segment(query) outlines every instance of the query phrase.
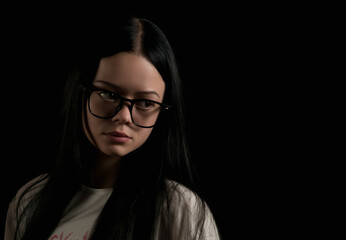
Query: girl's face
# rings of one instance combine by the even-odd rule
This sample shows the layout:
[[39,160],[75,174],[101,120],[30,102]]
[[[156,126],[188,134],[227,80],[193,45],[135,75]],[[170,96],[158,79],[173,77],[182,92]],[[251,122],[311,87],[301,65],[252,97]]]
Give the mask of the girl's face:
[[[102,58],[99,65],[93,84],[95,88],[106,91],[106,95],[95,95],[95,96],[108,98],[113,92],[123,97],[130,99],[147,99],[162,102],[165,90],[165,84],[161,76],[155,67],[144,57],[133,53],[122,52],[109,57]],[[102,153],[111,157],[121,157],[135,150],[145,143],[152,131],[152,128],[144,128],[136,126],[132,121],[130,111],[130,107],[131,103],[125,101],[119,112],[111,118],[106,119],[98,118],[91,114],[86,103],[83,125],[85,133],[92,144]]]

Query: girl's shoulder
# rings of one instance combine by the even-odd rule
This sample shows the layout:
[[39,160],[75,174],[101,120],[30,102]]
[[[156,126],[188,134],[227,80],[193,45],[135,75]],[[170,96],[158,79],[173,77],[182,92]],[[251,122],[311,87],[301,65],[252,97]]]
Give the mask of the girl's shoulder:
[[201,200],[198,194],[196,193],[186,186],[180,183],[173,180],[166,180],[166,189],[169,195],[172,199],[174,201],[181,201],[184,203],[190,203],[195,202]]
[[[14,235],[16,231],[18,222],[17,221],[19,217],[22,214],[28,203],[32,198],[44,185],[46,183],[48,174],[42,174],[25,183],[24,185],[19,188],[9,204],[7,212],[6,222],[5,229],[5,239],[14,239]],[[19,229],[23,229],[23,225],[19,225]]]
[[[169,221],[172,225],[168,227],[174,229],[175,229],[177,233],[184,232],[183,228],[190,229],[193,233],[193,230],[197,230],[199,236],[203,239],[219,239],[219,235],[217,226],[213,215],[207,203],[195,192],[189,188],[182,184],[171,180],[166,180],[166,188],[168,195],[168,201],[165,202],[163,209],[167,211],[163,215],[163,223],[168,223]],[[176,239],[187,239],[183,237],[177,237]]]
[[44,173],[37,176],[27,182],[22,186],[18,189],[11,203],[16,205],[20,199],[24,200],[29,199],[42,188],[47,181],[48,177],[48,174]]
[[21,187],[17,192],[17,194],[20,194],[27,190],[31,189],[35,191],[41,189],[46,182],[48,178],[48,174],[46,173],[44,173],[37,176],[30,180]]
[[193,215],[197,212],[204,211],[209,211],[208,206],[204,199],[203,200],[199,194],[188,187],[180,183],[173,180],[166,180],[166,190],[168,202],[167,200],[165,206],[166,208],[176,213],[180,212],[183,213],[188,213]]

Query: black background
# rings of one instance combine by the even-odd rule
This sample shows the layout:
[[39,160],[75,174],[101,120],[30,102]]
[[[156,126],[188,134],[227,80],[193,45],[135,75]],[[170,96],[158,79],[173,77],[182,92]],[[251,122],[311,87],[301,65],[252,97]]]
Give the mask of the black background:
[[[247,236],[252,235],[265,236],[282,227],[277,221],[279,213],[286,210],[278,210],[283,198],[281,190],[284,183],[278,183],[281,174],[285,173],[285,165],[282,161],[291,155],[284,150],[287,142],[280,137],[287,129],[282,130],[281,121],[287,117],[279,111],[283,106],[280,95],[285,84],[277,81],[279,73],[285,67],[279,55],[289,50],[283,46],[283,39],[287,39],[280,29],[285,28],[286,22],[281,20],[282,8],[277,8],[275,15],[264,6],[231,4],[227,6],[196,6],[192,8],[167,6],[157,10],[145,11],[138,11],[141,16],[149,18],[161,28],[169,40],[175,53],[184,85],[187,113],[187,127],[190,140],[192,156],[197,165],[206,195],[206,199],[215,216],[223,236]],[[85,47],[78,41],[78,29],[101,19],[94,14],[97,10],[87,12],[82,9],[75,9],[51,7],[41,11],[11,8],[9,16],[3,19],[2,34],[2,48],[1,115],[3,131],[2,138],[2,180],[4,193],[1,206],[1,225],[4,226],[7,207],[9,202],[19,187],[43,171],[52,160],[56,151],[56,141],[61,92],[65,76],[74,56]],[[116,13],[122,12],[120,8],[114,8]],[[288,76],[284,69],[283,79]],[[281,162],[276,161],[279,156]]]

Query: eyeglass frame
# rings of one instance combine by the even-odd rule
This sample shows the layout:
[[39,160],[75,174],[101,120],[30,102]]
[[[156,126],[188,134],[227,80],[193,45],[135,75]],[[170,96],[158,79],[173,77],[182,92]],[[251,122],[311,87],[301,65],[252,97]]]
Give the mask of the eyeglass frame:
[[[172,106],[152,100],[143,98],[138,98],[132,99],[126,98],[117,93],[107,90],[95,87],[91,88],[84,87],[83,89],[89,94],[86,96],[89,112],[94,116],[101,119],[108,119],[112,118],[122,109],[124,102],[130,102],[130,106],[128,107],[130,114],[132,123],[137,126],[143,128],[152,128],[156,125],[156,121],[154,125],[150,126],[144,126],[136,124],[133,118],[132,112],[133,106],[136,102],[145,100],[146,101],[154,103],[160,105],[160,114],[162,109],[164,110],[168,110],[172,108]],[[111,116],[107,117],[102,117],[97,115],[91,111],[90,102],[90,98],[91,94],[95,91],[102,91],[109,92],[116,95],[119,99],[120,101],[114,112]]]

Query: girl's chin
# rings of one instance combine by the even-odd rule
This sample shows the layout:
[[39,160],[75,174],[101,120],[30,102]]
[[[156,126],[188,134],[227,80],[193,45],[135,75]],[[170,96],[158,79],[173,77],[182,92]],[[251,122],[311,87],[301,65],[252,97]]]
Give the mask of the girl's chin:
[[115,148],[117,149],[112,148],[114,149],[108,149],[102,152],[106,155],[110,157],[119,158],[120,158],[126,155],[132,151],[125,149],[121,148],[123,149]]

